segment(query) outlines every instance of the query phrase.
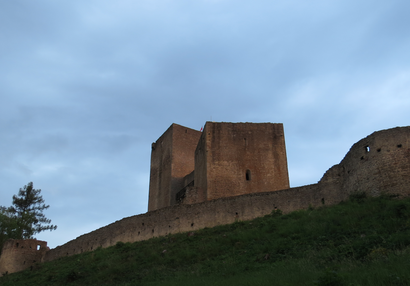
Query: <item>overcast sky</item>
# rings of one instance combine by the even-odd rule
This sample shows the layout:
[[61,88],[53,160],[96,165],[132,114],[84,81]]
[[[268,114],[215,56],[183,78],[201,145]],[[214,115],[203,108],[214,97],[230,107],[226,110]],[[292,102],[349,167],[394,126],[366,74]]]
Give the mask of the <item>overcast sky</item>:
[[45,214],[59,227],[56,231],[39,234],[36,238],[47,241],[53,248],[81,235],[125,217],[147,212],[151,145],[173,122],[198,130],[208,121],[284,123],[291,187],[317,183],[328,168],[340,162],[354,143],[377,130],[410,124],[410,4],[409,0],[339,0],[275,0],[248,1],[236,0],[115,0],[73,0],[67,1],[45,0],[0,0],[0,205],[10,206],[14,194],[31,180],[50,206]]

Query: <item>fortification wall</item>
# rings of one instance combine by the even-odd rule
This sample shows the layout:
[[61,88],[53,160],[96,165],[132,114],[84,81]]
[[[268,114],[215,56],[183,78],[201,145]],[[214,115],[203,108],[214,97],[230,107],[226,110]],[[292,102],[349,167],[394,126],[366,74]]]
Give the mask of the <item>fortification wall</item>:
[[[336,204],[347,199],[350,193],[358,191],[364,191],[371,195],[378,195],[383,192],[405,196],[410,196],[410,144],[410,127],[404,127],[376,132],[354,144],[341,163],[331,167],[317,184],[271,192],[263,192],[225,198],[189,205],[182,204],[160,209],[144,214],[126,218],[73,240],[64,245],[51,250],[46,255],[45,260],[52,260],[62,256],[72,255],[86,251],[91,251],[99,247],[106,247],[114,245],[118,242],[133,242],[174,233],[190,231],[213,226],[232,223],[238,220],[250,220],[270,213],[277,208],[285,213],[300,209]],[[196,192],[194,187],[190,192]]]
[[404,127],[376,132],[354,144],[341,162],[328,170],[317,184],[269,192],[256,193],[214,200],[190,205],[184,204],[167,207],[139,215],[126,218],[89,233],[47,252],[43,261],[49,261],[62,257],[94,250],[99,247],[106,247],[114,245],[118,242],[133,242],[174,233],[191,231],[203,228],[232,223],[238,220],[249,220],[269,214],[275,209],[279,209],[286,213],[296,210],[325,205],[333,205],[347,199],[350,193],[358,191],[364,191],[370,195],[375,196],[385,192],[406,197],[410,195],[410,127]]
[[399,127],[391,129],[379,131],[374,133],[354,144],[340,164],[343,178],[343,183],[342,188],[353,191],[364,191],[374,196],[380,195],[381,192],[388,192],[398,194],[402,196],[408,196],[410,184],[410,127]]
[[33,239],[21,240],[10,239],[5,242],[3,248],[2,253],[0,257],[0,274],[17,272],[32,267],[37,263],[41,263],[45,254],[49,249],[47,246],[47,242]]
[[108,247],[114,245],[118,242],[132,242],[144,240],[154,237],[175,233],[191,231],[214,226],[232,223],[238,220],[250,220],[270,213],[276,209],[280,209],[285,213],[298,209],[322,205],[322,198],[326,196],[326,189],[321,189],[318,184],[274,192],[251,194],[230,198],[226,198],[190,205],[177,205],[160,209],[147,213],[126,218],[82,236],[63,245],[51,250],[46,254],[45,261],[53,260],[57,258],[94,250],[99,247]]

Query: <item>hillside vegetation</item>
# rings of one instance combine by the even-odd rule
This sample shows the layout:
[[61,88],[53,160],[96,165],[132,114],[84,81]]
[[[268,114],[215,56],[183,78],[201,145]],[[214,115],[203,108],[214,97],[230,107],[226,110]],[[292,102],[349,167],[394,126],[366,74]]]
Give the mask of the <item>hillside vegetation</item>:
[[278,210],[270,215],[250,221],[236,223],[193,232],[166,236],[135,243],[119,243],[112,247],[56,260],[52,262],[38,265],[35,269],[0,277],[0,285],[201,285],[384,285],[410,285],[410,199],[398,200],[390,197],[366,198],[364,193],[358,193],[351,196],[350,200],[335,206],[297,211],[284,215]]

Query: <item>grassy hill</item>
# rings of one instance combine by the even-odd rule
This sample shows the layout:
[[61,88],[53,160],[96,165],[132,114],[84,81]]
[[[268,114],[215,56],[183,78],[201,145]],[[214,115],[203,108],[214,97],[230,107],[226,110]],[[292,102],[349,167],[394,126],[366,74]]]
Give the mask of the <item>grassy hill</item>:
[[35,269],[0,277],[0,285],[180,285],[338,285],[410,285],[410,199],[400,200],[384,196],[377,198],[366,198],[364,194],[355,194],[347,201],[335,206],[298,211],[283,215],[278,211],[262,218],[209,229],[157,238],[135,243],[119,243],[115,246],[38,265]]

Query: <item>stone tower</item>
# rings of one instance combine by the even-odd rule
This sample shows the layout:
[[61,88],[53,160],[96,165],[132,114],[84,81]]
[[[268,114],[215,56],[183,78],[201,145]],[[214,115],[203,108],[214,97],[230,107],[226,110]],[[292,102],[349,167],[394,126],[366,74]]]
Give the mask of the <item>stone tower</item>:
[[201,135],[200,131],[195,130],[176,124],[172,124],[167,130],[156,142],[152,144],[150,178],[148,212],[154,210],[173,205],[176,203],[176,193],[184,187],[184,178],[194,171],[194,155],[196,146]]
[[148,210],[150,211],[180,203],[192,204],[215,199],[253,193],[274,191],[289,188],[289,182],[283,124],[263,123],[223,123],[207,122],[203,132],[198,131],[174,124],[152,145],[150,185],[149,192],[149,205]]
[[205,197],[207,201],[221,198],[259,192],[269,192],[289,188],[289,182],[283,124],[263,123],[223,123],[207,122],[197,147],[195,157],[195,170],[194,185],[200,197]]

